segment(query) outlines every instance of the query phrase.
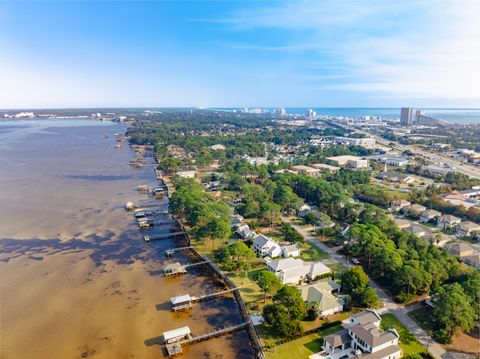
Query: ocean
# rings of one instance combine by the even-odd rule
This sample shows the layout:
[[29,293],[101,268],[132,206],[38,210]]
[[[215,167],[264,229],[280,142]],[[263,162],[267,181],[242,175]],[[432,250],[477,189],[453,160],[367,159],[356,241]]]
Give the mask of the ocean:
[[[387,119],[398,119],[400,116],[400,108],[341,108],[319,107],[311,107],[318,115],[333,116],[342,116],[354,118],[364,116],[380,116]],[[466,124],[471,123],[480,123],[480,109],[464,108],[417,108],[420,110],[424,110],[426,115],[452,123]],[[305,114],[309,108],[305,107],[285,107],[287,114]],[[210,109],[223,110],[240,110],[243,108],[212,108]],[[275,108],[263,108],[269,112],[277,109]]]

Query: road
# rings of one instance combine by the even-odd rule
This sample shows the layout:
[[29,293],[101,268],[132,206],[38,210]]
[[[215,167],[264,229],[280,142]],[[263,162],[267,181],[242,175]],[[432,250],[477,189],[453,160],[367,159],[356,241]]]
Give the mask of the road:
[[415,154],[420,155],[435,163],[445,163],[456,171],[464,174],[468,176],[480,179],[480,168],[470,164],[466,164],[456,159],[447,156],[442,154],[437,151],[428,151],[421,148],[417,145],[403,145],[397,142],[390,141],[383,138],[377,135],[364,131],[358,131],[370,137],[374,138],[380,144],[387,146],[391,143],[395,143],[395,149],[399,151],[403,152],[408,150]]
[[[455,358],[454,354],[450,354],[445,350],[435,341],[415,322],[408,316],[408,312],[416,308],[414,307],[408,307],[395,303],[391,297],[372,280],[369,279],[370,286],[376,291],[377,295],[384,305],[381,309],[377,310],[380,314],[389,312],[395,315],[398,319],[415,337],[430,352],[434,358],[439,359],[444,358],[451,359]],[[289,218],[283,217],[282,220],[291,224],[298,232],[304,236],[305,240],[316,245],[322,250],[328,253],[331,257],[330,261],[338,263],[350,269],[352,265],[344,256],[339,254],[333,249],[320,242],[317,238],[313,237],[309,231],[314,227],[301,227],[290,221]],[[325,264],[328,264],[328,260],[324,260]]]

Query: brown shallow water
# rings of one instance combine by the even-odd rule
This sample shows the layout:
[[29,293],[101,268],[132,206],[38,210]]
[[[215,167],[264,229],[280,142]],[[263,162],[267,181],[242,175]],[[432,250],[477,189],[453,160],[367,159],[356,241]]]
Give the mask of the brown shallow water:
[[[183,244],[181,239],[169,239],[145,244],[131,214],[124,211],[123,206],[127,200],[141,201],[147,198],[134,190],[140,184],[154,184],[152,169],[134,169],[128,165],[134,154],[129,148],[115,149],[113,135],[124,131],[123,125],[85,120],[43,120],[14,122],[0,121],[0,357],[8,358],[163,358],[161,334],[165,331],[187,324],[196,335],[242,321],[233,298],[227,297],[196,305],[190,313],[177,314],[170,312],[167,304],[170,296],[187,293],[196,295],[217,290],[220,284],[200,267],[179,278],[164,278],[158,273],[167,263],[178,261],[185,263],[191,259],[184,253],[172,259],[165,259],[164,250]],[[253,356],[246,330],[185,348],[184,358],[249,358]],[[156,232],[167,232],[175,229],[164,226]]]

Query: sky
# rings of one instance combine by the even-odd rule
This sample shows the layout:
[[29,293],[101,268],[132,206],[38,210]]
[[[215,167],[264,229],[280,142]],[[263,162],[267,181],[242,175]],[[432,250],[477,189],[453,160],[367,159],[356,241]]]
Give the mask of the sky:
[[480,0],[372,1],[362,0],[268,1],[67,1],[0,1],[0,108],[131,107],[172,107],[181,106],[210,107],[396,107],[403,106],[426,107],[480,107]]

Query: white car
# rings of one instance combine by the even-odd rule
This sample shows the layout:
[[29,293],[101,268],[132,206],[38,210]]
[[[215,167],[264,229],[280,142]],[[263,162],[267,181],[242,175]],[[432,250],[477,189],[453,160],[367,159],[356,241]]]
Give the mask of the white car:
[[359,264],[361,263],[357,260],[359,259],[353,258],[351,258],[351,260],[353,263],[358,265]]

